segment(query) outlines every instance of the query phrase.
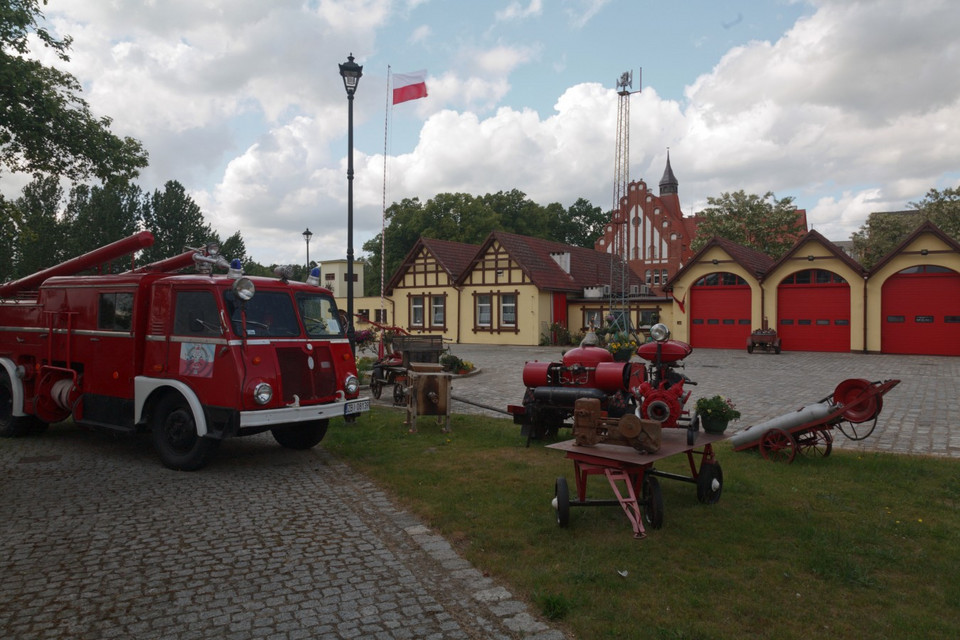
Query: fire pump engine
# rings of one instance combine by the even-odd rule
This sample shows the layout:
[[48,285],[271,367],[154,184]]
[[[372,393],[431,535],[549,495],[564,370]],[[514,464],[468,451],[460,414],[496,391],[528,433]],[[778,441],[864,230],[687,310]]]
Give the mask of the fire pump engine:
[[676,370],[693,350],[688,343],[670,339],[670,331],[664,324],[655,324],[650,331],[652,341],[641,345],[636,354],[646,362],[616,362],[606,349],[585,343],[564,353],[561,363],[533,361],[525,364],[522,377],[526,391],[521,405],[509,405],[508,410],[514,417],[514,422],[522,426],[521,433],[530,439],[556,435],[560,427],[574,414],[576,401],[585,398],[599,400],[602,411],[611,418],[619,418],[631,412],[641,419],[658,421],[665,428],[686,428],[691,432],[688,439],[693,439],[699,427],[695,419],[684,408],[691,393],[684,386],[697,384]]
[[[243,276],[240,260],[226,261],[214,244],[118,274],[76,275],[153,245],[152,233],[142,232],[24,278],[0,285],[0,435],[8,437],[43,431],[49,424],[72,418],[78,425],[130,432],[149,430],[162,463],[172,469],[195,470],[204,466],[224,438],[270,431],[280,446],[306,450],[323,440],[331,417],[351,420],[369,408],[369,398],[360,398],[356,363],[331,292],[319,286],[319,269],[304,282]],[[178,273],[187,266],[195,266],[196,274]],[[214,274],[214,268],[227,269],[227,275]]]

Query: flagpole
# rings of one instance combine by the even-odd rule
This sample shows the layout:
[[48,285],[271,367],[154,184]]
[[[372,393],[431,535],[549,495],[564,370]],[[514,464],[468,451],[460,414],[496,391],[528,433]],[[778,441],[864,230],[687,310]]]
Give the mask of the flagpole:
[[381,321],[384,321],[385,270],[385,226],[386,204],[387,176],[388,130],[390,107],[390,90],[391,68],[388,64],[386,81],[385,104],[384,139],[383,172],[382,205],[381,224],[381,259],[380,272],[381,288],[380,293]]

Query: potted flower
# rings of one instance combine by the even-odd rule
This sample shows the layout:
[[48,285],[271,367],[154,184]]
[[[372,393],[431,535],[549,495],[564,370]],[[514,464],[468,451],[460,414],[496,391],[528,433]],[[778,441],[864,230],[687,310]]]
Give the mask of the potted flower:
[[622,362],[628,362],[636,352],[639,345],[635,337],[631,334],[621,331],[617,331],[609,334],[605,338],[605,343],[604,347],[613,355],[615,361]]
[[737,420],[742,416],[730,399],[716,395],[711,397],[699,398],[696,403],[696,411],[704,430],[709,433],[723,433],[731,420]]

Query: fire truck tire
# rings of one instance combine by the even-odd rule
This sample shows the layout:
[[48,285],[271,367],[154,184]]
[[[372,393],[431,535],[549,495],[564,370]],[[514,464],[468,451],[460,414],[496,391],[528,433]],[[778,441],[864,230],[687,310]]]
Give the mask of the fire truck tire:
[[220,440],[199,436],[193,414],[186,400],[178,394],[170,394],[159,401],[153,412],[151,425],[153,441],[163,464],[170,469],[186,471],[197,470],[204,467],[218,447]]
[[13,416],[13,395],[11,383],[5,371],[0,368],[0,437],[17,437],[27,434],[29,423],[26,417],[17,417]]
[[697,479],[697,495],[698,501],[704,504],[714,504],[719,501],[722,492],[723,478],[722,467],[717,463],[706,463],[701,466]]
[[322,419],[304,423],[275,428],[270,430],[277,443],[286,448],[300,450],[310,449],[322,441],[327,431],[329,419]]
[[642,484],[642,494],[643,516],[644,521],[653,529],[660,529],[663,525],[663,519],[664,513],[662,493],[658,479],[653,475],[649,473],[644,473]]
[[557,524],[561,527],[567,527],[569,523],[570,504],[568,483],[564,477],[558,477],[555,484],[555,497],[553,503],[556,513]]

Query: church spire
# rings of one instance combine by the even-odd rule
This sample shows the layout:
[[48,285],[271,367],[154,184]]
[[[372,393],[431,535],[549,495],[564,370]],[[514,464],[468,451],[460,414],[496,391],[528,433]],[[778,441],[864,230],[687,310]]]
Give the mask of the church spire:
[[667,150],[667,158],[665,170],[659,184],[661,196],[669,194],[678,194],[678,181],[672,170],[670,161],[669,148]]

